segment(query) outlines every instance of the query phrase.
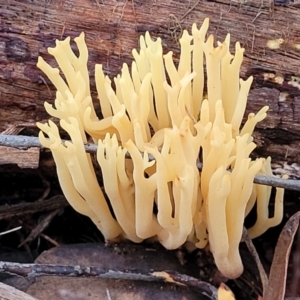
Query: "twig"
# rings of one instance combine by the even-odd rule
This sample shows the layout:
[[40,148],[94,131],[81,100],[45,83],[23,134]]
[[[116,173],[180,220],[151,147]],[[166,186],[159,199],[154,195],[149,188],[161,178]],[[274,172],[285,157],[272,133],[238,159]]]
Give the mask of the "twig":
[[243,239],[246,244],[248,249],[256,263],[260,276],[262,284],[263,290],[265,292],[268,286],[268,279],[267,275],[259,258],[259,256],[253,243],[251,239],[248,234],[247,230],[244,226],[243,231]]
[[63,208],[69,205],[67,201],[63,196],[59,195],[46,200],[38,200],[34,202],[30,203],[24,203],[12,205],[8,206],[9,205],[1,205],[0,208],[0,220],[7,219],[14,217],[14,218],[38,212],[54,210],[56,209]]
[[109,290],[107,289],[106,288],[107,298],[108,300],[112,300],[110,294]]
[[30,233],[25,240],[24,240],[17,246],[20,247],[24,245],[24,244],[32,241],[33,240],[45,230],[45,228],[47,228],[52,220],[61,210],[62,209],[57,209],[49,213],[48,214],[36,227],[32,229]]
[[200,0],[199,0],[189,9],[188,10],[180,19],[181,22],[189,13],[193,11],[198,4],[199,4]]
[[9,234],[10,233],[21,229],[22,227],[23,226],[19,226],[14,228],[13,228],[9,230],[3,231],[5,232],[0,232],[0,236],[3,235]]
[[[4,135],[0,134],[0,145],[4,146],[17,148],[22,149],[27,149],[33,147],[43,148],[39,141],[38,137],[21,136],[15,135]],[[256,175],[253,182],[260,184],[276,187],[284,188],[289,190],[300,191],[300,180],[290,180],[273,177],[264,176],[260,175]],[[85,144],[84,147],[87,153],[97,153],[97,144]],[[201,170],[202,166],[201,162],[197,164],[198,169]],[[149,160],[154,160],[153,156],[149,155]],[[129,153],[127,153],[125,157],[130,158]],[[61,141],[64,143],[67,141],[63,140]]]
[[69,266],[46,264],[24,264],[0,261],[0,273],[4,273],[30,278],[34,278],[40,276],[57,276],[80,277],[92,277],[109,279],[126,280],[152,281],[157,282],[167,282],[181,285],[183,284],[208,297],[213,300],[217,300],[217,289],[212,285],[189,276],[172,271],[152,271],[147,272],[134,269],[119,270],[113,269],[107,269],[99,267],[86,267],[77,265],[73,266]]
[[58,247],[61,245],[56,241],[47,235],[43,233],[40,233],[39,235],[46,240],[52,244],[53,246]]

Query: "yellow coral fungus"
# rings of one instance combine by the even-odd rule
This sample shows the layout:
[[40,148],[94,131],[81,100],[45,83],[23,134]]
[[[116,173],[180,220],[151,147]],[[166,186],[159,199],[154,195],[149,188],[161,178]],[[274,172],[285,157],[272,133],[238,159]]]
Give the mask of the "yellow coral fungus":
[[[257,123],[265,118],[268,107],[264,107],[256,114],[250,114],[242,129],[241,124],[252,79],[242,80],[239,75],[244,50],[237,42],[234,56],[229,51],[230,35],[215,48],[213,35],[205,39],[209,23],[206,18],[199,30],[194,23],[191,36],[186,30],[180,40],[181,52],[178,68],[174,62],[171,52],[163,56],[161,40],[153,41],[148,33],[140,38],[140,51],[133,50],[134,60],[130,68],[124,64],[120,75],[113,79],[117,90],[112,89],[110,79],[104,74],[102,65],[95,65],[96,86],[103,118],[97,117],[91,96],[87,65],[88,53],[83,33],[75,40],[79,49],[78,58],[71,49],[69,39],[56,42],[56,47],[48,50],[54,57],[65,76],[65,81],[59,74],[59,69],[50,67],[40,56],[37,65],[49,78],[57,89],[54,107],[46,102],[45,107],[49,114],[60,119],[60,125],[69,135],[72,141],[62,145],[56,125],[51,121],[47,124],[39,124],[41,143],[52,150],[63,192],[70,203],[77,211],[90,217],[103,234],[106,240],[122,237],[138,242],[155,236],[167,249],[177,248],[188,240],[194,242],[197,247],[204,247],[208,241],[218,267],[225,276],[232,278],[239,276],[243,270],[238,248],[241,238],[244,219],[257,200],[258,216],[257,224],[249,230],[252,237],[279,223],[282,217],[283,189],[278,189],[275,218],[268,220],[268,210],[269,188],[253,185],[254,176],[259,173],[271,173],[270,160],[258,159],[254,161],[249,157],[255,146],[251,135]],[[104,196],[98,184],[89,154],[85,154],[83,145],[87,140],[88,135],[98,144],[97,159],[102,171],[104,187],[108,200]],[[203,97],[205,80],[206,81],[208,100]],[[204,166],[200,172],[196,166],[199,161]],[[127,151],[132,159],[124,158]],[[207,78],[203,77],[206,66]]]

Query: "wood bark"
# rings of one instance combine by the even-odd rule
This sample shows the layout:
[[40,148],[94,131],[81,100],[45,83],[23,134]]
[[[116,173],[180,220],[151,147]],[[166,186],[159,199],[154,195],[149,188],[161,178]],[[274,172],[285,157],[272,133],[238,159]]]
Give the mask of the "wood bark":
[[217,0],[211,1],[201,0],[173,0],[168,1],[156,0],[47,0],[43,1],[31,0],[15,1],[0,0],[0,131],[12,126],[21,125],[49,119],[43,107],[44,100],[52,103],[55,97],[54,87],[42,72],[35,66],[39,55],[54,66],[54,60],[47,52],[47,47],[55,46],[55,39],[74,38],[84,31],[90,55],[89,62],[92,90],[92,96],[96,99],[94,79],[94,63],[102,63],[106,73],[111,77],[119,73],[123,62],[130,64],[132,60],[131,50],[138,47],[139,36],[149,30],[154,38],[161,37],[165,51],[173,51],[175,58],[179,58],[179,44],[178,39],[184,29],[190,30],[192,23],[202,24],[205,17],[210,17],[210,33],[214,34],[218,40],[223,41],[227,32],[231,34],[232,46],[238,40],[245,49],[245,57],[241,72],[241,77],[255,76],[249,98],[246,115],[250,112],[256,112],[264,105],[270,105],[269,117],[257,126],[255,136],[258,146],[257,153],[264,156],[272,155],[275,161],[292,163],[296,173],[300,176],[300,95],[300,10],[296,2],[286,2],[289,0],[255,0],[243,1]]

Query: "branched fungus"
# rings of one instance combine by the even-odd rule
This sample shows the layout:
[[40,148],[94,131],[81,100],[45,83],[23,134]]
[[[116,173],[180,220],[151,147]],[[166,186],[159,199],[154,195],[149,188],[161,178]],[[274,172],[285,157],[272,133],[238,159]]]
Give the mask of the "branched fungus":
[[[47,124],[39,124],[41,143],[52,151],[56,163],[59,180],[66,198],[77,211],[91,218],[107,241],[122,237],[136,242],[155,237],[168,249],[178,248],[187,241],[193,242],[197,247],[204,248],[208,242],[219,270],[229,278],[239,277],[243,270],[239,249],[245,217],[257,202],[257,223],[248,231],[252,237],[258,236],[270,227],[278,224],[282,218],[283,189],[277,189],[274,218],[269,219],[268,208],[270,188],[252,183],[256,174],[272,174],[269,158],[252,160],[250,156],[255,147],[252,136],[256,124],[265,118],[268,107],[263,107],[257,114],[251,113],[243,126],[241,126],[252,78],[245,80],[238,78],[244,50],[237,42],[234,56],[229,51],[230,35],[215,47],[213,35],[206,38],[209,22],[207,18],[199,30],[194,23],[191,36],[186,30],[180,40],[181,53],[178,66],[173,60],[171,51],[164,56],[160,37],[154,42],[148,33],[140,38],[140,50],[133,50],[134,60],[130,68],[124,63],[121,73],[114,80],[116,91],[112,88],[110,79],[104,74],[102,65],[95,65],[96,86],[102,114],[101,119],[96,115],[92,100],[87,66],[88,52],[83,33],[75,40],[79,49],[78,58],[72,51],[69,38],[63,41],[56,41],[56,47],[48,49],[49,53],[54,56],[65,79],[60,76],[58,68],[51,67],[40,57],[37,65],[52,81],[57,90],[54,106],[45,103],[46,112],[60,120],[61,127],[69,134],[72,141],[62,144],[57,126],[51,121]],[[105,197],[97,181],[90,156],[85,153],[83,145],[87,140],[90,136],[98,145],[97,159],[102,171]],[[203,167],[200,172],[195,165],[202,162]],[[203,96],[206,81],[207,99]],[[126,151],[132,159],[125,158]],[[207,77],[203,76],[206,67]]]

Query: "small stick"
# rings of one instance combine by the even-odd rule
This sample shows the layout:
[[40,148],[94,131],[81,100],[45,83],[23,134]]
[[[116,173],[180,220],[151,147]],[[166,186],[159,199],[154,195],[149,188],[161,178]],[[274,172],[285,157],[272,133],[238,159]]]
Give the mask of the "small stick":
[[[27,149],[33,147],[43,148],[39,141],[38,137],[21,136],[17,135],[4,135],[0,134],[0,145],[4,146],[17,148],[22,149]],[[254,183],[256,183],[270,186],[284,188],[289,190],[300,191],[300,180],[280,179],[282,178],[264,176],[262,175],[256,175],[254,179]],[[97,145],[91,143],[89,144],[85,144],[84,146],[87,153],[97,153]],[[201,162],[197,164],[198,169],[201,170],[202,166]],[[149,154],[150,161],[155,159]],[[127,153],[125,157],[130,158],[129,153]],[[62,140],[63,145],[67,141]]]
[[9,234],[10,233],[21,229],[22,227],[23,226],[20,226],[13,228],[9,230],[2,232],[0,232],[0,236],[3,235]]
[[256,263],[260,276],[262,284],[263,290],[265,292],[268,286],[268,277],[259,258],[259,256],[253,243],[250,237],[249,237],[247,229],[244,226],[243,231],[243,239],[246,244],[248,249]]
[[27,278],[34,278],[40,276],[57,276],[80,277],[92,277],[109,279],[126,280],[155,281],[153,282],[167,282],[181,285],[185,285],[208,297],[212,300],[217,300],[217,289],[212,285],[206,282],[204,282],[192,277],[172,271],[154,271],[152,270],[148,272],[134,269],[119,270],[113,269],[107,269],[99,267],[87,267],[76,265],[72,266],[68,265],[69,266],[46,264],[25,264],[0,261],[0,273],[3,273],[20,276]]

